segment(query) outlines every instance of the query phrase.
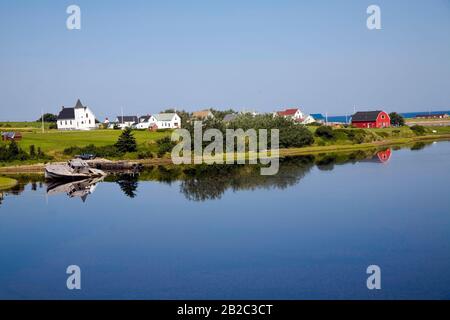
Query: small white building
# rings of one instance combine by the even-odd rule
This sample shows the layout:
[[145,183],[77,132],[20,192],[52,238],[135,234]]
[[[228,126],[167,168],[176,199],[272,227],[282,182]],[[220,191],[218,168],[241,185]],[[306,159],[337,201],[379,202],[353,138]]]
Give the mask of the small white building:
[[150,126],[155,125],[157,130],[158,129],[170,129],[181,128],[181,119],[179,115],[175,113],[159,113],[161,114],[152,115],[149,120],[150,124]]
[[58,130],[91,130],[96,128],[96,118],[94,114],[89,107],[83,106],[79,99],[78,99],[75,107],[65,107],[63,106],[57,118],[57,126]]

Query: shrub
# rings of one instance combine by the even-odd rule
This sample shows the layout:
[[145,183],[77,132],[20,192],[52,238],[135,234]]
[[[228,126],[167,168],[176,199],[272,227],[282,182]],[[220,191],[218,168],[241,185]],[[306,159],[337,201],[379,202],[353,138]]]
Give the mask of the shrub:
[[139,152],[137,156],[138,156],[138,159],[149,159],[153,158],[153,154],[152,152],[147,150],[148,151],[143,151]]
[[335,133],[334,133],[332,128],[328,126],[319,126],[321,127],[317,128],[316,133],[315,131],[316,136],[320,137],[324,139],[334,139],[335,137]]
[[73,156],[81,154],[94,154],[95,156],[102,157],[119,157],[123,155],[123,153],[118,150],[114,145],[110,145],[98,147],[92,144],[82,147],[73,146],[66,148],[63,152],[64,154],[69,156]]
[[175,142],[172,142],[170,137],[165,137],[156,141],[158,147],[158,151],[157,153],[158,157],[162,157],[164,155],[168,152],[171,152],[173,148],[176,144]]
[[426,133],[426,128],[424,126],[418,125],[414,125],[409,128],[417,135],[422,135]]

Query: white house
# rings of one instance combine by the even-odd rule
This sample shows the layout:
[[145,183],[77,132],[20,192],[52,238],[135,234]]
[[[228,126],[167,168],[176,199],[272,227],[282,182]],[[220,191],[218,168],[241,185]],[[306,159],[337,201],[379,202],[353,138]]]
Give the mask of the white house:
[[156,129],[168,129],[181,128],[181,119],[178,114],[174,113],[159,113],[161,114],[152,115],[149,120],[150,124],[150,127],[154,125]]
[[60,130],[91,130],[96,128],[96,117],[88,106],[83,106],[79,99],[78,99],[75,107],[68,108],[63,106],[57,118],[57,128]]
[[149,129],[151,124],[150,121],[151,115],[145,115],[147,116],[143,116],[139,117],[138,122],[135,126],[137,130],[138,129]]
[[303,124],[307,124],[315,122],[314,118],[307,114],[303,113],[300,109],[296,108],[290,108],[292,109],[288,109],[274,113],[274,116],[281,116],[286,118],[291,119],[295,122]]
[[113,123],[116,125],[121,129],[124,129],[128,127],[130,128],[134,126],[138,123],[138,117],[136,116],[117,116],[116,121]]

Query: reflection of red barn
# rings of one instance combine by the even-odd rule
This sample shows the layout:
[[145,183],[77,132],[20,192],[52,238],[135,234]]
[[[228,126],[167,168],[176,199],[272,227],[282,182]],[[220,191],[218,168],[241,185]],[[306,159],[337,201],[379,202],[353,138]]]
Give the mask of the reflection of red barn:
[[352,117],[352,125],[359,128],[379,128],[390,127],[390,117],[386,112],[382,111],[367,111],[365,112],[359,112],[355,113]]
[[391,155],[391,149],[387,148],[389,149],[385,149],[387,150],[377,152],[376,156],[381,163],[385,163],[386,162],[390,159]]

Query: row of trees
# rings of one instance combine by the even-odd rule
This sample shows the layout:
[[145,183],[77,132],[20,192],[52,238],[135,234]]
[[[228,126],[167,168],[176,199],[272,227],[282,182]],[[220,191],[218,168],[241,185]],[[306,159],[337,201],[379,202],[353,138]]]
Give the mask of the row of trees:
[[18,146],[18,145],[14,140],[9,143],[0,145],[0,161],[13,161],[18,160],[22,161],[29,160],[48,160],[52,158],[48,156],[41,150],[40,146],[37,148],[33,145],[29,146],[29,151],[28,153]]

